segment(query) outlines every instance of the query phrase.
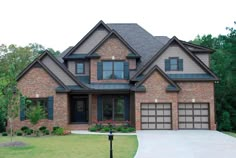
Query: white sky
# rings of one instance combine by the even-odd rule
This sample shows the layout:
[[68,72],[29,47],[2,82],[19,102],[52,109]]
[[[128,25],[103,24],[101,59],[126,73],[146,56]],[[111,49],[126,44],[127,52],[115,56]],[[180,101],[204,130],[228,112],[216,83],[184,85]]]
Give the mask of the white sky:
[[103,20],[106,23],[137,23],[154,35],[165,35],[169,37],[176,36],[180,39],[188,41],[195,38],[198,34],[202,35],[211,33],[215,36],[219,34],[226,34],[225,26],[234,26],[233,22],[236,21],[236,0],[152,0],[0,0],[0,44],[15,44],[23,46],[35,42],[41,44],[46,47],[50,47],[56,50],[62,51],[68,47],[75,45],[99,20]]

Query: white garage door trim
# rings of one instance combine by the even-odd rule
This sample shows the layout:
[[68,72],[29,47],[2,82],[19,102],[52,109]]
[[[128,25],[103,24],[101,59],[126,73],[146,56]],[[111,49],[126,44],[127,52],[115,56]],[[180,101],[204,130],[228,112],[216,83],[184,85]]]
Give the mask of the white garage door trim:
[[[172,110],[171,103],[141,103],[141,129],[146,130],[171,130],[172,128]],[[148,125],[145,127],[143,126]]]
[[197,129],[201,130],[204,129],[208,130],[210,127],[210,113],[209,115],[210,110],[209,103],[178,103],[178,119],[179,129],[192,129],[197,130]]

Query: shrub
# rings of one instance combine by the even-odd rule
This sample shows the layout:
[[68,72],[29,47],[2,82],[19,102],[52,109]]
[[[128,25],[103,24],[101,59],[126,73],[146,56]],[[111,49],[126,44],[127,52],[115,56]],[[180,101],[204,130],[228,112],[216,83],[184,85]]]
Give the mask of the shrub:
[[123,127],[121,126],[117,126],[116,129],[119,133],[121,131]]
[[31,129],[27,129],[25,132],[26,135],[31,135],[33,132],[33,130]]
[[55,135],[64,135],[64,129],[62,128],[57,128],[54,132]]
[[30,128],[26,126],[23,126],[21,129],[21,131],[25,132],[26,131]]
[[18,136],[22,136],[22,132],[20,131],[16,131],[16,135]]
[[91,126],[88,130],[92,132],[96,132],[97,130],[96,126]]
[[2,135],[3,136],[8,136],[7,132],[3,132]]
[[42,132],[48,128],[44,126],[42,126],[38,129]]
[[49,130],[45,129],[47,130],[45,130],[42,132],[46,135],[49,135],[50,134]]
[[105,132],[109,132],[110,131],[110,127],[106,126],[103,128]]
[[53,131],[55,131],[59,128],[61,127],[58,126],[54,126],[53,129]]
[[121,131],[123,133],[128,133],[128,131],[129,133],[128,128],[122,128]]
[[132,127],[128,127],[130,128],[127,128],[128,132],[134,132],[135,130],[136,129]]

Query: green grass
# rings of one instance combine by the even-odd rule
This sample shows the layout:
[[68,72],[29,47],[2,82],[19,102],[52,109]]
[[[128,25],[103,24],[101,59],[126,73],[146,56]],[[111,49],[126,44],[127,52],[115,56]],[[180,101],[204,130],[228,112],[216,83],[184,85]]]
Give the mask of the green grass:
[[[109,157],[109,142],[107,136],[103,135],[69,135],[65,136],[31,137],[14,137],[13,140],[16,141],[21,141],[29,144],[29,146],[23,147],[0,147],[1,158],[104,158]],[[136,152],[138,145],[137,136],[114,136],[113,145],[113,154],[115,158],[133,158]],[[0,136],[0,143],[5,142],[10,142],[10,137],[4,137]]]
[[232,132],[222,132],[233,137],[236,137],[236,133]]

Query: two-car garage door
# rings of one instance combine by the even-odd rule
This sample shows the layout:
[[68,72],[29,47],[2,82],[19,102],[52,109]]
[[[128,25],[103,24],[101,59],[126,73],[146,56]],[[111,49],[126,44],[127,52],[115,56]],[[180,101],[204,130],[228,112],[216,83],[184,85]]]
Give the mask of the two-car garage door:
[[[142,103],[141,106],[141,129],[153,129],[151,130],[159,129],[157,130],[163,129],[167,130],[168,129],[172,129],[172,113],[171,104],[169,103]],[[206,103],[179,103],[178,106],[178,119],[179,129],[209,129],[209,105]]]

